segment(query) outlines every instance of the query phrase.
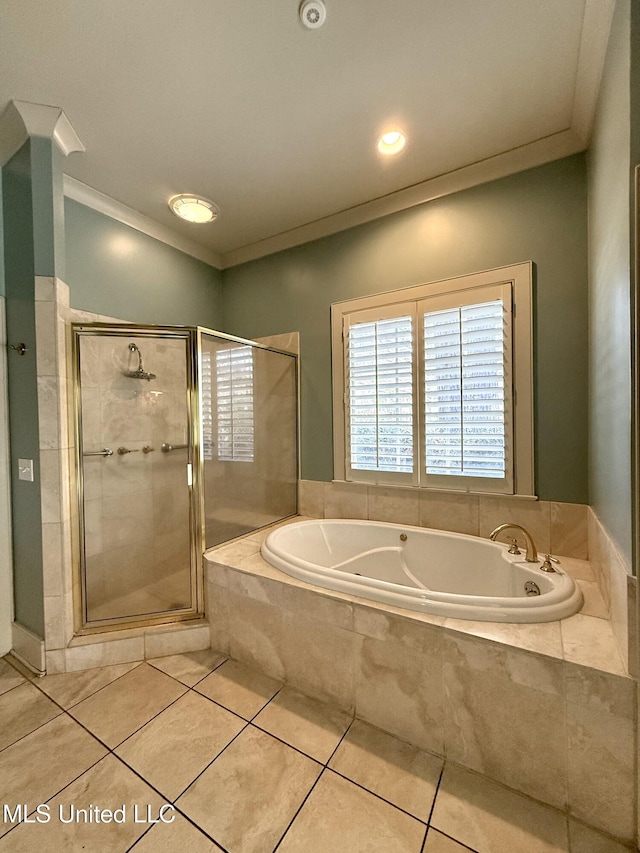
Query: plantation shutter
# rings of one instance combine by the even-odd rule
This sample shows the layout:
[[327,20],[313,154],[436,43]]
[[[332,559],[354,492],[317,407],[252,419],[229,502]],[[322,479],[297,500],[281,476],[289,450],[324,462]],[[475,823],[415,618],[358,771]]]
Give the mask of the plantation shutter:
[[416,477],[415,402],[414,303],[407,309],[405,305],[395,309],[390,316],[377,312],[360,312],[345,318],[344,332],[346,381],[345,405],[347,413],[347,478],[377,482],[414,482]]
[[216,399],[218,456],[219,460],[252,462],[254,458],[253,355],[252,346],[237,346],[218,350],[216,354]]
[[212,380],[212,371],[211,352],[203,350],[201,357],[201,393],[202,451],[204,461],[213,461],[213,416],[212,393],[213,389]]
[[422,472],[425,484],[437,487],[470,490],[503,492],[512,488],[513,474],[511,347],[511,290],[509,285],[471,289],[455,295],[422,300],[419,305],[423,352],[424,435]]

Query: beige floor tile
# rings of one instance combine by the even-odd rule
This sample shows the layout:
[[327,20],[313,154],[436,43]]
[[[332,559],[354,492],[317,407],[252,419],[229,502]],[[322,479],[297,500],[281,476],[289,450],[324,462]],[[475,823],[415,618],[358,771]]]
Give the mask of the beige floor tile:
[[631,846],[626,846],[604,835],[589,827],[574,820],[569,819],[569,831],[570,849],[571,853],[626,853],[635,849]]
[[132,848],[131,853],[177,853],[177,851],[184,851],[184,853],[208,853],[222,849],[180,815],[176,814],[172,823],[161,823],[155,826],[140,839]]
[[[0,839],[0,851],[8,853],[49,853],[85,851],[112,853],[124,853],[143,833],[148,827],[146,823],[135,822],[134,806],[138,806],[138,819],[146,818],[148,806],[150,817],[156,817],[163,801],[156,793],[118,759],[108,754],[104,759],[85,773],[48,803],[51,820],[47,823],[22,824]],[[124,822],[64,822],[60,819],[69,820],[71,807],[78,809],[88,809],[92,806],[112,810],[120,809],[124,806]]]
[[113,665],[89,670],[45,676],[37,681],[38,687],[64,708],[67,709],[87,698],[127,673],[139,665],[139,662]]
[[45,696],[35,687],[29,683],[24,683],[5,693],[0,696],[0,749],[10,745],[60,714],[62,710]]
[[522,851],[528,853],[568,853],[568,843],[566,821],[564,814],[505,788],[483,777],[449,764],[445,768],[431,821],[432,826],[481,853],[504,853],[508,851]]
[[434,829],[430,829],[428,833],[423,853],[467,853],[471,848],[462,845],[447,836],[442,834]]
[[[106,755],[106,749],[80,726],[66,715],[60,715],[21,740],[0,752],[0,803],[9,804],[13,809],[17,803],[26,803],[32,810],[37,804],[45,802]],[[0,824],[0,836],[11,829],[11,824]]]
[[248,727],[193,784],[179,799],[176,805],[223,846],[234,853],[266,853],[273,849],[319,775],[321,766],[272,737],[253,727]]
[[350,716],[332,707],[311,699],[292,689],[284,687],[280,692],[254,719],[254,724],[276,736],[320,762],[325,763],[330,757],[351,722]]
[[0,659],[0,695],[25,682],[26,678],[23,676],[7,662]]
[[212,649],[207,649],[200,651],[151,659],[147,662],[191,688],[205,677],[226,660],[226,656]]
[[427,829],[423,824],[347,780],[329,771],[325,771],[289,829],[279,849],[279,853],[309,853],[313,851],[348,851],[352,853],[419,853]]
[[186,688],[171,678],[146,664],[142,664],[117,680],[72,708],[69,713],[109,746],[113,748],[163,710],[172,702],[185,692]]
[[356,719],[329,764],[331,768],[411,814],[426,822],[429,818],[444,760],[410,745]]
[[195,689],[199,692],[247,719],[251,718],[256,715],[281,687],[281,683],[233,660],[229,660],[196,685]]
[[247,724],[244,720],[196,693],[190,691],[118,747],[116,753],[171,801],[175,800],[196,777]]

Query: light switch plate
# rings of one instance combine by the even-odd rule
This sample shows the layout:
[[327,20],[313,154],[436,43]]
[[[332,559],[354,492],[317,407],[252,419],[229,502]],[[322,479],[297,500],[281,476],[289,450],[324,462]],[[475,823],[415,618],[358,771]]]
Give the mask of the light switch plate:
[[18,458],[18,476],[20,480],[34,482],[33,459],[24,459]]

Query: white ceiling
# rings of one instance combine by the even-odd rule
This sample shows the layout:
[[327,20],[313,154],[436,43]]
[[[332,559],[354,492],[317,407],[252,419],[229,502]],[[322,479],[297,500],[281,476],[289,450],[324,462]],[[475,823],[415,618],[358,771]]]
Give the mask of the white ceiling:
[[[582,150],[587,146],[612,9],[612,0],[325,0],[328,20],[322,29],[309,31],[299,21],[296,0],[0,0],[0,113],[11,99],[61,106],[87,150],[68,156],[66,174],[219,255],[223,266],[293,244],[469,184]],[[198,226],[180,222],[167,209],[168,197],[181,192],[197,192],[214,200],[222,210],[217,223]],[[377,135],[395,124],[404,128],[409,142],[403,154],[383,161],[374,148]]]

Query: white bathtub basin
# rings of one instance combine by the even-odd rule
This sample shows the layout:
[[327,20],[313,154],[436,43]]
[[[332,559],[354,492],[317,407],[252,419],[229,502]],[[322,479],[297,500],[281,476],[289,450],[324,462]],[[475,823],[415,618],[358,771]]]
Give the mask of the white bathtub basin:
[[[393,605],[436,615],[481,621],[526,623],[554,621],[574,614],[582,607],[582,594],[572,578],[559,565],[557,573],[545,573],[540,569],[541,563],[527,563],[522,556],[508,554],[506,545],[472,536],[395,524],[343,519],[294,522],[273,531],[262,544],[262,555],[267,562],[294,577],[318,586]],[[533,581],[540,593],[528,596],[524,585]]]

